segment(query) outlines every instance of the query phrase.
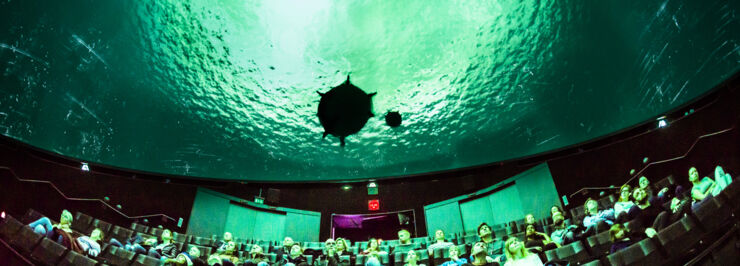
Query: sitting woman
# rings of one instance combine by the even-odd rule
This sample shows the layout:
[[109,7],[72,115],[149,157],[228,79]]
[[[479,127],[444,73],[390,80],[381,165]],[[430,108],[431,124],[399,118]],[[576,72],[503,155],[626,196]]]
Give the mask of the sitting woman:
[[695,203],[703,200],[710,195],[714,196],[718,195],[721,191],[725,187],[731,182],[731,179],[727,180],[730,176],[725,174],[721,167],[718,166],[715,170],[715,178],[719,177],[722,182],[716,182],[708,177],[704,177],[700,179],[698,171],[694,166],[689,169],[689,180],[692,184],[691,193],[692,198]]
[[541,253],[548,250],[554,249],[559,247],[559,245],[551,240],[550,237],[543,233],[536,231],[534,225],[529,224],[531,225],[527,225],[526,232],[526,236],[525,247],[531,249],[535,250],[536,252]]
[[351,255],[351,254],[348,250],[349,246],[344,238],[337,238],[336,241],[335,249],[336,255],[340,257],[346,255]]
[[588,198],[584,204],[586,216],[583,219],[582,225],[585,228],[581,234],[576,238],[581,239],[590,236],[602,231],[608,230],[610,226],[614,223],[615,219],[613,209],[609,209],[600,211],[598,209],[598,202],[592,198]]
[[35,233],[46,236],[46,237],[66,246],[69,248],[69,244],[72,238],[71,236],[72,230],[70,227],[73,220],[72,214],[68,210],[63,210],[60,219],[60,223],[52,225],[50,219],[46,217],[43,217],[29,224],[29,226],[33,229]]
[[468,260],[465,258],[460,258],[459,256],[459,252],[458,247],[453,245],[454,246],[450,246],[448,251],[449,255],[449,261],[444,262],[441,266],[458,266],[463,265],[468,263]]
[[613,254],[637,242],[636,239],[629,237],[626,228],[621,224],[615,224],[611,227],[610,231],[610,239],[613,244],[610,249],[610,254]]
[[632,206],[634,206],[634,202],[632,202],[631,197],[632,192],[631,188],[627,183],[620,188],[620,195],[618,200],[614,204],[614,214],[617,221],[621,222],[625,222],[628,220],[627,213]]
[[231,266],[239,264],[239,258],[234,255],[236,247],[235,242],[231,241],[226,244],[225,250],[219,254],[213,253],[208,259],[208,264],[211,265],[225,265],[223,266],[231,265]]
[[157,243],[156,239],[146,242],[150,247],[148,253],[148,255],[155,258],[164,260],[168,258],[175,258],[177,255],[177,247],[172,239],[172,232],[166,228],[162,233],[161,238],[161,243]]
[[406,264],[405,262],[404,266],[425,266],[425,264],[417,264],[418,257],[415,251],[413,250],[409,250],[406,257]]
[[553,230],[550,236],[551,240],[558,245],[565,245],[575,241],[575,233],[577,229],[577,226],[573,225],[568,226],[565,224],[563,214],[559,212],[554,213],[552,218],[553,220]]
[[489,252],[487,249],[488,245],[484,242],[481,241],[474,243],[471,249],[471,259],[469,265],[480,266],[496,266],[500,265],[499,262],[495,260],[488,256]]
[[199,265],[200,250],[195,246],[191,246],[189,250],[185,252],[181,252],[179,255],[174,258],[168,258],[164,260],[164,264],[168,264],[172,265],[183,266],[183,265],[190,266]]
[[529,253],[523,244],[515,237],[509,237],[505,243],[505,254],[507,258],[505,266],[542,266],[543,264],[538,255],[533,253]]
[[267,266],[269,265],[269,261],[265,255],[264,255],[262,247],[258,245],[253,245],[250,250],[248,260],[243,264],[246,266]]
[[289,256],[286,256],[280,264],[280,265],[291,266],[307,266],[307,260],[303,255],[303,250],[299,243],[294,243],[291,247]]
[[96,227],[91,233],[89,237],[87,236],[81,236],[75,239],[76,241],[82,252],[82,253],[86,254],[91,257],[96,257],[101,251],[101,242],[104,237],[103,231]]
[[379,240],[375,239],[376,238],[371,238],[368,243],[368,248],[360,253],[360,254],[365,255],[367,255],[367,259],[365,265],[381,265],[380,260],[380,256],[384,254],[387,254],[387,252],[380,250],[379,245]]

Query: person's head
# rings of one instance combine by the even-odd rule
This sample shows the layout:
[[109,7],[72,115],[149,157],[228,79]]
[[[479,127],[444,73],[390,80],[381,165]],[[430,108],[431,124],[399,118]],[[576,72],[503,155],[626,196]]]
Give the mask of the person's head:
[[236,248],[236,243],[232,241],[231,241],[226,244],[225,251],[226,254],[233,254]]
[[409,231],[405,229],[402,229],[398,231],[398,236],[401,243],[404,243],[409,241],[410,239],[410,233]]
[[407,252],[406,261],[408,263],[416,263],[417,259],[417,256],[414,250],[411,250]]
[[562,213],[558,212],[558,213],[553,214],[552,218],[553,220],[553,224],[557,226],[558,226],[562,225],[564,221],[564,217]]
[[449,253],[449,257],[454,258],[460,257],[458,256],[460,255],[459,252],[458,247],[453,245],[454,246],[450,246],[448,251]]
[[96,241],[104,239],[104,234],[101,229],[97,228],[96,228],[91,232],[90,237],[90,239],[92,239]]
[[482,223],[478,226],[477,231],[480,238],[486,237],[488,236],[495,237],[492,235],[492,231],[489,225],[488,226],[485,222],[483,223]]
[[341,238],[337,238],[336,241],[335,250],[340,251],[346,251],[348,247],[348,246],[345,239]]
[[60,218],[60,224],[67,225],[71,225],[71,224],[73,220],[73,216],[67,209],[63,210],[61,215]]
[[647,177],[643,176],[642,175],[639,179],[639,187],[643,189],[648,189],[650,182]]
[[161,235],[161,240],[162,238],[163,242],[168,242],[172,240],[172,232],[168,229],[164,229]]
[[681,201],[679,198],[675,197],[671,199],[670,208],[673,213],[677,213],[679,209]]
[[192,258],[196,258],[200,257],[200,250],[195,246],[191,246],[189,250],[188,249],[188,253]]
[[292,247],[294,243],[293,239],[290,237],[285,237],[283,241],[283,246],[286,248]]
[[645,204],[647,201],[647,195],[646,191],[642,188],[638,188],[640,187],[636,188],[635,188],[632,194],[632,196],[637,204]]
[[231,242],[232,240],[232,234],[229,232],[225,232],[223,236],[224,241],[227,242]]
[[325,241],[325,249],[328,250],[334,250],[334,249],[336,245],[336,241],[334,239],[330,238]]
[[476,256],[486,256],[487,254],[487,246],[484,242],[480,241],[478,241],[472,246],[471,251],[471,255]]
[[610,229],[610,239],[612,242],[616,242],[621,240],[625,238],[626,237],[625,228],[622,224],[616,223]]
[[527,214],[525,217],[525,224],[533,224],[535,223],[535,219],[533,215],[534,214]]
[[530,224],[526,226],[526,236],[530,236],[534,235],[536,231],[534,225],[532,224]]
[[562,209],[557,205],[553,205],[551,208],[551,215],[553,215],[557,212],[562,213]]
[[631,186],[627,184],[626,184],[620,187],[620,196],[618,201],[623,202],[627,202],[630,200],[631,192]]
[[689,177],[689,181],[693,183],[699,181],[699,176],[698,171],[695,167],[691,167],[688,172]]
[[368,244],[368,249],[374,251],[379,251],[378,242],[379,241],[375,238],[370,238]]
[[290,255],[291,257],[295,257],[299,256],[303,254],[303,251],[299,243],[295,243],[291,246],[290,251]]
[[436,230],[435,233],[435,240],[441,241],[439,240],[443,241],[445,240],[445,236],[444,231],[440,229],[441,230]]
[[262,254],[263,252],[263,250],[261,246],[257,245],[253,245],[250,250],[250,254]]
[[591,198],[588,198],[585,203],[584,205],[585,211],[587,215],[594,215],[598,213],[598,202],[595,200]]
[[504,249],[506,257],[508,261],[513,261],[525,257],[529,255],[524,245],[521,241],[515,237],[509,237],[506,241],[504,245]]

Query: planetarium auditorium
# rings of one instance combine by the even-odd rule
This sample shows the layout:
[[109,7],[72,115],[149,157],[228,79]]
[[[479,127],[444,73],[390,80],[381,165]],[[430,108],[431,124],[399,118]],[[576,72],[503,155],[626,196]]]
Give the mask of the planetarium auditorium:
[[353,266],[735,265],[740,259],[740,1],[704,0],[619,1],[525,0],[135,0],[0,0],[0,265],[155,265]]

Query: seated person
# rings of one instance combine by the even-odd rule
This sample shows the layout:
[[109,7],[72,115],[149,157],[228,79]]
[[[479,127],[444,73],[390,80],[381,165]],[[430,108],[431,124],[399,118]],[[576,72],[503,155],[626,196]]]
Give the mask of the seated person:
[[585,203],[585,211],[586,215],[583,219],[582,225],[585,228],[581,234],[577,238],[581,239],[595,234],[601,231],[608,230],[610,226],[614,223],[615,219],[613,209],[608,209],[600,211],[598,209],[599,205],[597,201],[591,198],[588,198]]
[[239,258],[234,255],[236,248],[236,242],[231,241],[226,244],[226,248],[222,253],[218,254],[215,253],[208,257],[208,265],[237,265],[239,262]]
[[555,243],[559,245],[565,245],[575,241],[575,233],[578,227],[574,225],[566,226],[564,220],[563,214],[559,212],[553,213],[553,231],[550,236],[551,240]]
[[444,262],[441,266],[458,266],[463,265],[468,263],[468,260],[464,258],[459,258],[460,254],[458,248],[458,247],[453,245],[449,247],[449,261]]
[[292,238],[290,237],[285,237],[282,244],[283,244],[281,248],[275,250],[276,257],[278,261],[280,261],[286,258],[287,258],[290,253],[291,247],[293,246],[294,242]]
[[637,242],[636,239],[629,238],[626,228],[621,224],[615,224],[611,227],[610,231],[610,239],[613,244],[610,249],[610,254],[613,254]]
[[[70,242],[72,230],[70,227],[73,220],[72,214],[68,210],[63,210],[60,219],[60,223],[52,225],[50,219],[46,217],[43,217],[29,224],[36,234],[42,235],[61,244],[64,244],[66,238],[66,243]],[[69,245],[64,245],[67,246],[69,249]]]
[[528,214],[525,216],[524,223],[524,224],[521,229],[525,231],[526,231],[526,227],[529,225],[534,225],[536,230],[539,231],[543,231],[543,228],[539,225],[537,224],[536,220],[533,215],[534,214]]
[[511,237],[506,240],[505,245],[505,254],[507,259],[504,266],[539,266],[543,265],[543,264],[538,255],[533,253],[529,253],[523,244],[515,237]]
[[[496,238],[490,227],[485,223],[481,223],[477,229],[478,235],[482,243],[486,244],[486,248],[487,254],[489,261],[495,261],[501,263],[505,262],[505,257],[503,254],[504,242]],[[468,260],[472,262],[474,259],[471,253],[471,258]]]
[[349,250],[349,244],[347,244],[347,241],[343,238],[337,238],[336,240],[335,249],[336,255],[340,257],[346,255],[352,255],[350,251]]
[[561,213],[565,218],[565,213],[563,211],[560,206],[556,205],[553,205],[551,208],[551,216],[555,214],[556,213]]
[[484,266],[498,266],[500,262],[487,255],[491,253],[486,249],[489,245],[482,241],[474,243],[471,249],[471,254],[470,263],[465,265]]
[[248,260],[244,262],[244,266],[267,266],[269,265],[269,261],[268,259],[263,252],[263,250],[261,246],[257,245],[253,245],[250,250]]
[[653,187],[648,178],[644,176],[641,176],[638,181],[638,188],[639,188],[643,189],[646,193],[647,197],[650,202],[655,195],[653,189]]
[[618,222],[619,221],[627,221],[628,219],[626,215],[628,211],[634,204],[631,199],[632,192],[631,188],[627,183],[620,188],[620,195],[618,200],[614,204],[614,214]]
[[104,235],[99,228],[95,228],[91,233],[89,237],[87,236],[81,236],[76,238],[76,241],[82,252],[82,253],[87,255],[91,257],[96,257],[101,251],[101,242],[104,237]]
[[164,260],[168,258],[175,258],[178,254],[177,246],[175,244],[172,238],[172,232],[168,229],[164,229],[161,235],[161,243],[157,243],[155,237],[144,242],[150,246],[148,251],[148,255],[155,258]]
[[[632,218],[637,223],[639,227],[646,229],[651,228],[659,231],[662,228],[653,228],[656,223],[656,219],[660,213],[664,211],[662,204],[662,197],[655,197],[655,204],[652,204],[648,201],[647,194],[642,188],[635,188],[632,196],[635,200],[635,205],[628,212],[628,216]],[[665,222],[658,222],[657,224],[665,225]],[[649,232],[645,232],[650,236]]]
[[225,232],[223,236],[223,240],[222,241],[218,241],[215,246],[218,247],[215,253],[221,253],[225,251],[226,247],[229,242],[232,242],[232,234],[229,232]]
[[359,253],[363,255],[367,255],[367,259],[365,265],[380,265],[380,258],[383,254],[387,254],[387,252],[383,251],[380,250],[379,245],[380,244],[378,239],[372,238],[371,238],[368,243],[368,247],[369,248]]
[[293,245],[291,246],[289,255],[280,263],[280,265],[291,266],[307,266],[307,260],[303,255],[303,250],[299,243],[293,243]]
[[708,177],[704,177],[699,180],[699,175],[698,170],[694,167],[689,168],[689,180],[692,185],[691,192],[691,196],[694,202],[698,202],[704,200],[708,196],[716,196],[732,181],[729,175],[725,174],[722,168],[719,165],[715,170],[715,178],[719,177],[718,182],[715,181]]
[[417,264],[417,260],[418,258],[415,251],[412,250],[407,252],[406,260],[404,266],[425,266],[425,264]]
[[541,253],[547,250],[555,249],[559,247],[559,245],[551,240],[550,237],[543,233],[536,231],[534,225],[530,224],[531,225],[527,225],[526,232],[526,236],[525,247],[527,248],[536,250],[536,252]]
[[318,262],[324,263],[329,266],[334,266],[339,265],[340,261],[341,261],[335,250],[336,241],[330,238],[325,241],[325,247],[321,255],[316,258],[315,263],[320,263]]
[[407,229],[402,229],[398,231],[399,243],[399,245],[395,247],[392,248],[391,253],[395,254],[396,253],[405,253],[409,251],[410,250],[414,250],[415,246],[411,243],[410,237],[410,233]]
[[443,231],[441,230],[436,230],[435,233],[435,238],[436,242],[432,244],[431,244],[427,247],[428,253],[431,257],[433,254],[434,249],[443,248],[448,248],[455,245],[451,242],[449,242],[445,241],[445,235]]
[[165,265],[166,264],[181,266],[185,265],[190,266],[197,265],[200,255],[200,250],[195,246],[191,246],[189,250],[185,252],[181,252],[179,255],[174,258],[168,258],[163,261]]

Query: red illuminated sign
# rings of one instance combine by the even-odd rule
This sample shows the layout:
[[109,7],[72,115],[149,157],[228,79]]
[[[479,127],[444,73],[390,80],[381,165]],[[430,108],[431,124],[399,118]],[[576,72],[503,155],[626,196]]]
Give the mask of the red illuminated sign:
[[368,209],[371,211],[375,211],[379,210],[379,200],[375,199],[376,200],[369,200],[368,205]]

